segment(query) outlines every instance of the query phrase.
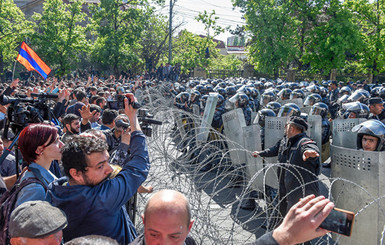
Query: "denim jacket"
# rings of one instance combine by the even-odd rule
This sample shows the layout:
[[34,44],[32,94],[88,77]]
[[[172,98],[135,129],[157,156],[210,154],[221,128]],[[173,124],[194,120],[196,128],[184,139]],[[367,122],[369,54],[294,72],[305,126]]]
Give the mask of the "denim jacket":
[[125,159],[122,169],[116,177],[112,179],[107,179],[95,186],[75,185],[68,185],[68,178],[65,177],[53,182],[49,187],[46,200],[66,213],[68,225],[63,231],[65,242],[78,237],[94,234],[106,236],[115,239],[120,244],[127,244],[134,240],[136,236],[136,232],[125,208],[125,203],[136,193],[137,189],[144,181],[147,177],[150,166],[147,147],[144,134],[140,131],[136,131],[131,134],[130,152],[132,154]]
[[[23,203],[28,201],[39,200],[45,200],[46,194],[44,187],[40,184],[36,183],[32,183],[24,187],[20,192],[17,199],[16,206],[18,206]],[[42,181],[44,185],[48,188],[49,184],[56,179],[57,179],[55,175],[50,172],[52,171],[47,170],[43,167],[35,163],[31,163],[28,168],[30,169],[23,174],[22,178],[22,181],[28,178],[35,177]]]

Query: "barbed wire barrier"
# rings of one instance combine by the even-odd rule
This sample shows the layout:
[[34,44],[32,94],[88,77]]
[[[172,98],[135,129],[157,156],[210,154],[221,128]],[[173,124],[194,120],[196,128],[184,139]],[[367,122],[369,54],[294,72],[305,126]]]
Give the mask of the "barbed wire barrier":
[[[279,201],[277,197],[277,191],[267,185],[267,181],[278,166],[290,172],[294,169],[287,164],[279,163],[265,163],[256,173],[246,173],[245,164],[233,164],[230,155],[232,151],[236,151],[240,154],[252,154],[236,142],[232,142],[224,135],[211,128],[207,142],[196,142],[196,134],[205,131],[201,127],[201,116],[179,110],[173,106],[173,98],[167,94],[170,87],[166,85],[146,89],[143,95],[143,99],[146,103],[145,107],[154,115],[154,119],[162,121],[163,125],[153,125],[153,134],[147,141],[149,148],[151,163],[151,170],[144,185],[152,185],[155,191],[166,188],[177,190],[185,194],[189,200],[192,212],[192,216],[195,221],[190,235],[195,239],[198,244],[242,244],[254,241],[266,232],[273,229],[282,219],[279,214]],[[349,210],[356,213],[356,217],[365,216],[368,209],[373,208],[378,208],[380,217],[385,217],[384,196],[379,196],[366,190],[366,187],[342,178],[331,178],[321,174],[318,178],[319,185],[324,189],[324,195],[332,200],[337,202],[340,197],[338,193],[332,197],[331,189],[335,184],[344,185],[346,189],[354,186],[360,193],[362,200],[355,203],[356,210]],[[136,226],[139,233],[143,231],[143,225],[140,217],[150,194],[138,194]],[[345,244],[340,241],[341,235],[328,235],[314,240],[312,244]],[[241,203],[249,198],[255,199],[256,207],[253,211],[241,209]],[[385,231],[384,226],[380,235],[382,244]],[[229,150],[228,146],[229,142],[238,147]],[[306,185],[301,185],[301,190]],[[303,182],[299,177],[298,181]]]

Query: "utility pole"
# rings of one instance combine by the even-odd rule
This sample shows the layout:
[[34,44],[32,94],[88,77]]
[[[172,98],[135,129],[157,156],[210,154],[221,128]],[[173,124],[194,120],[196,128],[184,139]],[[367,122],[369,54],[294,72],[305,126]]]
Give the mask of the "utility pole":
[[171,66],[172,58],[172,8],[173,10],[172,1],[174,0],[170,0],[170,5],[169,22],[169,59],[168,61]]

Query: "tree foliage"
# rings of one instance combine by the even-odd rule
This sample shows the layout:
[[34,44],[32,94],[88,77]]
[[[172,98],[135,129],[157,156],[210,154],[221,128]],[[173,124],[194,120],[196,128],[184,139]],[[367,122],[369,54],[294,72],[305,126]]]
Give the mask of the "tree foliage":
[[[217,44],[211,39],[201,37],[185,30],[183,30],[176,39],[173,45],[174,47],[174,63],[179,63],[181,66],[181,70],[183,74],[187,74],[191,72],[195,67],[200,67],[206,69],[209,65],[211,63],[212,57],[216,57],[219,51],[215,48]],[[209,50],[211,58],[206,58],[206,50]]]
[[320,71],[329,72],[333,69],[344,68],[349,55],[353,56],[357,54],[362,46],[358,25],[352,21],[352,14],[344,5],[341,1],[335,0],[318,0],[312,1],[290,0],[286,1],[274,0],[237,0],[233,3],[242,9],[247,23],[246,29],[249,33],[251,37],[248,48],[249,52],[249,60],[260,70],[264,72],[273,73],[277,77],[279,69],[294,68],[303,69],[303,63],[315,71]]
[[236,6],[243,8],[245,18],[247,23],[246,30],[250,33],[251,37],[248,48],[249,54],[249,61],[256,66],[258,70],[278,76],[279,68],[286,66],[291,60],[293,60],[297,51],[295,44],[296,36],[295,19],[287,13],[286,6],[275,0],[236,0],[235,2]]
[[80,60],[80,54],[88,49],[89,44],[86,38],[86,28],[82,24],[85,20],[86,15],[82,10],[83,1],[77,0],[71,1],[68,5],[61,0],[45,0],[42,14],[36,13],[32,16],[37,24],[37,28],[32,38],[32,41],[42,59],[52,68],[56,69],[58,75],[64,75],[74,69]]
[[360,57],[359,61],[369,72],[375,76],[380,72],[385,72],[385,18],[384,20],[385,12],[385,6],[383,1],[375,0],[377,1],[363,0],[349,0],[345,1],[345,5],[354,16],[354,20],[358,27],[360,27],[361,38],[363,42],[364,47],[360,53]]
[[137,6],[141,4],[141,3],[135,0],[130,1],[126,3],[120,0],[101,0],[99,4],[92,9],[92,17],[91,26],[96,39],[93,48],[92,53],[93,61],[97,63],[103,68],[108,69],[112,69],[117,76],[123,70],[128,70],[130,67],[142,62],[137,53],[133,51],[141,49],[138,42],[144,27],[145,17],[144,19],[143,10]]
[[23,12],[16,6],[12,0],[0,0],[0,76],[2,76],[5,68],[10,68],[17,56],[18,52],[17,48],[24,39],[32,32],[33,24],[32,22],[26,20]]

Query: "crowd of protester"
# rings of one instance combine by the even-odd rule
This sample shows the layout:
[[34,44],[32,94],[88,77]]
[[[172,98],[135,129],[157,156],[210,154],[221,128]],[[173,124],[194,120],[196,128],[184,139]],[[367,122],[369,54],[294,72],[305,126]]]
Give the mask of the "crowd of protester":
[[[235,108],[242,108],[247,126],[255,122],[263,129],[265,116],[291,116],[287,129],[287,138],[302,134],[307,129],[306,116],[295,103],[283,104],[283,100],[301,98],[306,106],[311,107],[310,115],[322,115],[322,145],[328,145],[330,138],[330,121],[339,118],[367,118],[372,120],[356,129],[359,133],[359,147],[365,150],[382,150],[384,146],[385,127],[381,121],[385,119],[383,108],[385,89],[382,85],[369,87],[366,81],[359,83],[339,83],[335,81],[289,82],[280,80],[250,79],[202,80],[194,79],[177,83],[181,67],[167,64],[148,74],[148,80],[128,79],[124,76],[117,78],[100,79],[96,76],[90,76],[86,79],[76,78],[61,80],[52,77],[49,81],[15,79],[10,83],[1,84],[0,102],[1,136],[0,147],[3,155],[18,134],[18,150],[11,150],[0,166],[2,193],[11,189],[14,183],[22,183],[29,179],[37,180],[21,189],[17,196],[14,211],[9,217],[9,243],[14,244],[28,244],[29,239],[52,240],[57,245],[63,241],[69,244],[79,244],[75,240],[81,238],[94,240],[94,244],[114,244],[114,240],[119,244],[165,244],[169,240],[176,244],[195,244],[194,239],[187,236],[193,226],[193,221],[187,199],[180,193],[171,190],[158,192],[148,201],[143,218],[144,234],[138,235],[126,209],[126,204],[137,191],[149,193],[154,189],[150,186],[143,186],[150,168],[150,164],[145,136],[142,131],[133,102],[146,103],[140,96],[140,91],[147,88],[161,86],[164,80],[172,81],[162,91],[164,96],[172,100],[176,108],[189,112],[196,106],[202,115],[210,93],[215,92],[218,99],[212,123],[213,130],[223,133],[222,114]],[[319,197],[316,190],[307,192],[297,204],[298,196],[293,196],[282,214],[286,218],[275,230],[258,240],[256,244],[292,244],[306,241],[328,232],[317,228],[333,207],[329,200]],[[328,159],[328,152],[321,152],[309,139],[305,144],[311,148],[310,154],[303,154],[303,161],[311,161],[315,168],[312,172],[318,175],[320,162],[313,161],[320,155]],[[32,108],[22,111],[18,106],[31,97],[35,97],[35,108],[39,104],[38,100],[51,109],[37,108],[46,115],[34,116]],[[268,156],[268,148],[263,152],[254,152],[254,156]],[[296,217],[299,212],[308,216]],[[375,125],[377,130],[367,130]],[[252,118],[252,112],[256,113],[256,119]],[[19,179],[14,175],[21,171]],[[283,187],[290,188],[283,182]]]

